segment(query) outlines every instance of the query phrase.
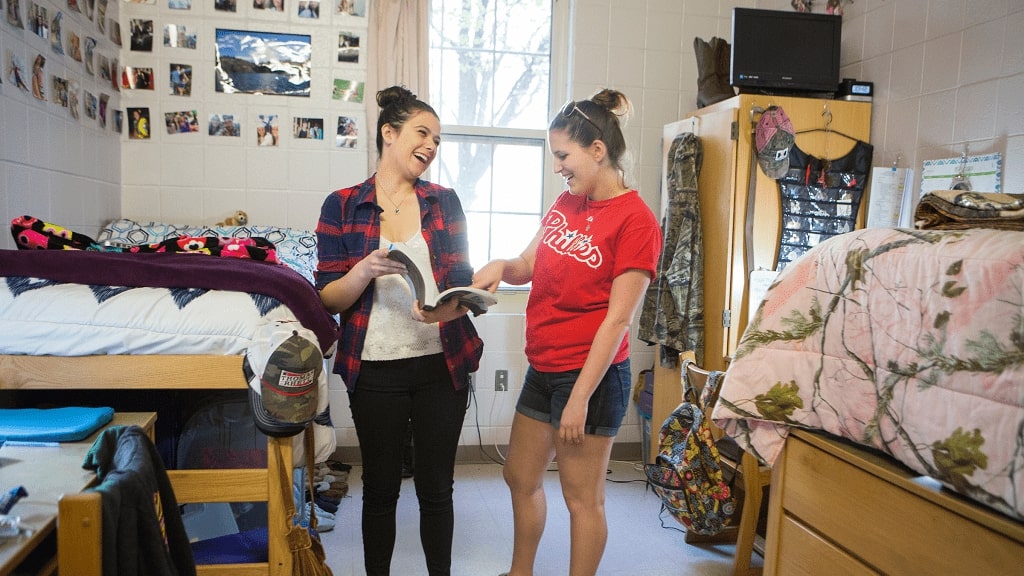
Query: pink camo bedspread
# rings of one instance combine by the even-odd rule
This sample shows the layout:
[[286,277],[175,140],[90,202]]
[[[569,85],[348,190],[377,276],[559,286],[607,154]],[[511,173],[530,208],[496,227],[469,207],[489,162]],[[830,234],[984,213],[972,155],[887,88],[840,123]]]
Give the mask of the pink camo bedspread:
[[888,453],[915,471],[933,477],[956,492],[1024,521],[1024,343],[1024,232],[981,229],[942,231],[873,228],[833,237],[788,266],[773,283],[744,334],[727,373],[712,419],[764,463],[773,464],[791,426],[822,430]]

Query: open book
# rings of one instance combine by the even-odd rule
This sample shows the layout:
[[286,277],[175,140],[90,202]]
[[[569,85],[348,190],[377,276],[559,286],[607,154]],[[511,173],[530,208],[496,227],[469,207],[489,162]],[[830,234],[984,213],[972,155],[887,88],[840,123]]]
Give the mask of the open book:
[[492,293],[478,288],[470,287],[454,287],[439,293],[431,271],[420,269],[410,256],[398,249],[393,247],[389,251],[388,258],[405,264],[407,272],[404,276],[414,296],[420,303],[421,308],[428,311],[448,300],[454,298],[458,299],[461,305],[466,307],[476,316],[485,313],[490,305],[495,305],[497,301]]

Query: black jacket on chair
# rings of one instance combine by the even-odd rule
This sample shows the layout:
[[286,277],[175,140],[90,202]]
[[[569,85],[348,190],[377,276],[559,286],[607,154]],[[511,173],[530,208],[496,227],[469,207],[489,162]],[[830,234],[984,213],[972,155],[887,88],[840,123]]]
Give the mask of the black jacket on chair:
[[100,482],[93,490],[101,493],[103,514],[103,576],[195,576],[196,568],[187,534],[167,472],[153,443],[142,428],[135,426],[114,426],[103,431],[93,444],[83,463],[83,468],[95,471]]

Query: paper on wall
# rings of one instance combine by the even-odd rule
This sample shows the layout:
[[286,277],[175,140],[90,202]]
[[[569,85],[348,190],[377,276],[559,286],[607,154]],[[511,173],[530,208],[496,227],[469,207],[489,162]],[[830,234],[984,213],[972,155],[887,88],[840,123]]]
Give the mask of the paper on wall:
[[893,227],[902,226],[903,215],[909,208],[907,189],[908,182],[912,182],[912,169],[892,167],[890,168],[876,167],[871,170],[871,190],[868,198],[867,217],[867,227]]
[[955,180],[962,172],[969,182],[969,187],[963,189],[990,192],[1001,192],[1001,170],[1002,162],[1001,153],[993,153],[985,155],[968,156],[931,160],[925,160],[923,164],[920,196],[934,190],[940,190],[961,189],[954,186]]

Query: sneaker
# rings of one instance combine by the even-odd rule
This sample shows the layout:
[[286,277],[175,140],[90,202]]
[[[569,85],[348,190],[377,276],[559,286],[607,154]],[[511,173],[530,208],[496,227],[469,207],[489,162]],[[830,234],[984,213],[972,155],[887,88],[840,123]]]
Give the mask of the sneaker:
[[319,507],[323,510],[332,514],[336,514],[340,504],[340,502],[333,502],[329,500],[323,498],[318,494],[315,500],[315,505]]

